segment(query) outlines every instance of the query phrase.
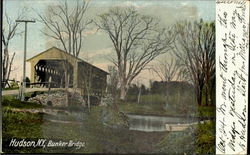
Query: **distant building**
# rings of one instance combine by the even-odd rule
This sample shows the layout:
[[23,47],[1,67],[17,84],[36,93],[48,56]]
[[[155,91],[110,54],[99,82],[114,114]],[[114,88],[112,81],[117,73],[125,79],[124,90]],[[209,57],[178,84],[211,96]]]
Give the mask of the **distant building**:
[[107,77],[108,73],[105,71],[91,64],[64,51],[55,47],[53,47],[27,60],[31,65],[31,83],[36,84],[42,84],[48,87],[49,83],[47,82],[51,82],[50,86],[56,88],[65,87],[65,68],[67,67],[69,74],[69,87],[73,88],[85,89],[87,85],[88,87],[91,86],[92,92],[99,95],[104,93],[106,89],[107,83]]

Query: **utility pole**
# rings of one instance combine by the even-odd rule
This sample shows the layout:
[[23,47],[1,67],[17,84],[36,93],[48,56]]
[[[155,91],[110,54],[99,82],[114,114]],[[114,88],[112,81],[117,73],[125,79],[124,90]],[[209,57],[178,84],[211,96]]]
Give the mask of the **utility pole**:
[[23,68],[23,80],[21,92],[21,101],[24,101],[25,96],[24,96],[26,85],[26,58],[27,42],[27,23],[35,23],[35,21],[33,20],[16,20],[16,22],[24,22],[25,24],[25,31],[24,46],[24,53]]

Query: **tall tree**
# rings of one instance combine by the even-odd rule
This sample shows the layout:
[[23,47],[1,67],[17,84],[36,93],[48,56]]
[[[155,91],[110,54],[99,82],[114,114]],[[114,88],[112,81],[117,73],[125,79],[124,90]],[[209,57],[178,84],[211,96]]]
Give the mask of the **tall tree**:
[[112,42],[114,48],[116,53],[116,58],[111,59],[113,63],[117,68],[118,74],[120,93],[120,99],[125,100],[126,95],[128,87],[136,76],[144,69],[147,64],[153,60],[158,56],[168,51],[171,47],[173,40],[171,32],[159,27],[159,22],[154,18],[150,16],[142,15],[136,10],[133,8],[127,8],[115,7],[117,8],[112,8],[106,13],[99,15],[99,19],[96,23],[99,29],[103,30],[109,37]]
[[20,10],[16,18],[15,19],[11,19],[8,15],[6,11],[4,12],[3,17],[2,34],[1,32],[2,42],[3,47],[2,45],[3,50],[2,57],[2,65],[1,63],[2,71],[2,78],[3,84],[2,82],[2,87],[5,87],[7,83],[6,83],[10,76],[10,74],[12,70],[12,66],[15,55],[15,51],[11,56],[10,53],[9,48],[10,42],[14,37],[21,33],[22,32],[18,31],[18,27],[20,23],[14,21],[17,19],[19,19],[19,20],[24,18],[26,13],[27,13],[27,9],[26,8],[22,8],[24,9]]
[[214,76],[215,66],[215,31],[214,22],[210,23],[206,23],[201,20],[199,22],[195,21],[196,22],[190,22],[186,21],[177,23],[175,26],[175,31],[177,35],[176,37],[175,44],[174,53],[185,68],[189,76],[190,80],[193,84],[195,88],[197,103],[201,106],[202,100],[202,93],[205,85],[206,89],[206,105],[208,105],[209,97],[210,97],[211,89],[210,90],[212,77]]
[[[71,54],[77,58],[82,50],[83,44],[83,34],[86,29],[87,25],[91,23],[91,21],[86,19],[85,15],[89,5],[88,1],[81,0],[77,0],[73,2],[68,3],[68,1],[64,0],[64,2],[60,2],[60,4],[55,6],[49,6],[45,14],[38,13],[40,23],[43,23],[47,31],[42,31],[45,35],[59,41],[65,52]],[[68,63],[64,63],[63,67],[65,71],[65,83],[66,101],[68,104],[68,94],[69,80],[70,76]],[[77,80],[75,79],[76,75],[77,67],[77,61],[75,61],[74,74],[74,80],[73,84],[75,88]]]

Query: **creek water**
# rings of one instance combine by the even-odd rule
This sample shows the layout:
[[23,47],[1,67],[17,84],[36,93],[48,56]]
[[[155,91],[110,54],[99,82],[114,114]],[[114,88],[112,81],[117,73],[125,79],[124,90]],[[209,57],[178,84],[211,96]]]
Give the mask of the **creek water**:
[[[127,114],[129,122],[129,130],[143,131],[146,132],[160,132],[167,131],[166,126],[166,124],[186,124],[196,122],[198,121],[198,118],[190,117],[184,117],[164,116],[149,115],[131,114]],[[63,111],[60,111],[56,112],[56,115],[46,115],[43,117],[47,120],[59,121],[70,122],[68,121],[77,122],[83,122],[87,118],[87,114],[83,112],[75,112]],[[105,122],[109,120],[113,116],[110,116],[108,112],[104,110],[101,117],[103,122]]]
[[129,129],[132,130],[143,131],[147,132],[162,131],[166,131],[166,124],[181,124],[190,123],[194,122],[198,120],[198,118],[182,117],[162,116],[146,115],[128,114],[129,122],[130,126]]

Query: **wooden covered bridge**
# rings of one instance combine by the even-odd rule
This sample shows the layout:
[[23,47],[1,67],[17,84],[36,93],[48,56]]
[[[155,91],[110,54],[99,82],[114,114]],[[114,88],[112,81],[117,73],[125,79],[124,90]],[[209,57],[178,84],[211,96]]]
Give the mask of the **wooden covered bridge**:
[[99,96],[104,94],[106,90],[107,84],[107,77],[108,73],[105,71],[91,64],[64,51],[55,47],[53,47],[27,60],[31,65],[31,83],[43,83],[46,88],[49,84],[53,88],[61,88],[65,87],[66,68],[69,76],[69,88],[77,88],[84,91],[87,87],[91,87],[91,91],[93,95],[97,95]]

